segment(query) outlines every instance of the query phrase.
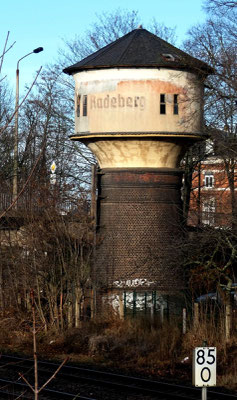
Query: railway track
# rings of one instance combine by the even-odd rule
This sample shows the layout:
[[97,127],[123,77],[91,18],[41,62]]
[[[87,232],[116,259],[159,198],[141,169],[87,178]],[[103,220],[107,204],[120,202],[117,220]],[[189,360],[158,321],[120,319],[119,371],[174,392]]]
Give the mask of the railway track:
[[[55,378],[40,394],[40,399],[58,399],[65,400],[69,399],[86,400],[133,400],[137,399],[152,400],[156,399],[163,400],[184,400],[201,399],[201,390],[193,387],[181,385],[177,385],[164,382],[116,374],[93,369],[64,365]],[[32,399],[33,397],[27,386],[19,377],[19,372],[27,378],[31,382],[33,382],[33,360],[4,355],[0,359],[0,399],[5,398],[14,400],[19,398],[19,393],[21,393],[20,399]],[[39,379],[41,384],[49,378],[59,366],[59,364],[39,361],[38,366]],[[237,396],[230,394],[222,393],[217,390],[208,389],[208,399],[217,400],[237,400]],[[7,379],[7,374],[11,375],[11,379]]]

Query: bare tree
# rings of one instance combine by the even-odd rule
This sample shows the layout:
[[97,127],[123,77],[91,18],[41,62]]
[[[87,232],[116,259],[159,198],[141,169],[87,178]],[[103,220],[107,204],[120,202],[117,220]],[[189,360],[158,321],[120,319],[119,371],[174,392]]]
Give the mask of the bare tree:
[[[237,45],[236,36],[236,25],[232,18],[227,13],[223,19],[218,15],[212,13],[204,24],[194,26],[189,32],[189,38],[185,43],[185,50],[206,62],[214,68],[215,73],[207,79],[205,91],[204,103],[205,123],[208,133],[215,143],[216,155],[222,158],[229,185],[231,200],[233,223],[234,228],[237,215],[237,201],[235,193],[235,186],[236,178],[235,173],[237,157],[235,149],[237,130],[236,110],[237,106],[236,85],[236,75],[237,69],[236,49]],[[217,2],[219,7],[223,6],[227,6],[227,2],[212,0],[212,6]]]
[[[132,30],[138,28],[138,26],[142,24],[142,20],[137,10],[128,11],[121,9],[117,9],[112,12],[107,12],[97,15],[97,20],[92,24],[91,28],[86,31],[84,35],[80,36],[76,35],[74,40],[65,40],[65,47],[59,51],[61,58],[61,62],[65,67],[76,62],[112,42],[118,39]],[[175,32],[175,28],[166,27],[163,23],[160,23],[153,17],[147,28],[157,35],[164,39],[169,41],[174,44],[176,39]]]
[[218,313],[225,327],[225,333],[227,341],[230,337],[232,321],[232,304],[234,297],[234,282],[236,282],[237,248],[237,240],[235,232],[227,231],[210,227],[206,227],[197,232],[184,241],[181,246],[183,254],[183,265],[187,275],[187,279],[189,282],[188,286],[191,291],[193,299],[197,299],[201,294],[206,301],[205,306],[208,307],[208,301],[211,302],[208,293],[215,293],[215,307],[217,307]]
[[[60,63],[47,67],[20,109],[19,128],[19,166],[18,173],[19,189],[25,191],[20,200],[19,214],[24,219],[24,223],[17,232],[10,226],[1,235],[1,243],[4,250],[0,260],[2,271],[0,279],[1,297],[5,310],[8,302],[19,309],[29,310],[29,287],[35,290],[35,302],[41,321],[46,328],[64,329],[70,326],[78,326],[84,313],[86,292],[90,286],[92,248],[94,244],[93,225],[88,211],[90,202],[89,188],[91,163],[94,163],[94,158],[87,148],[81,144],[69,141],[69,135],[73,133],[74,125],[74,94],[71,79],[61,72],[64,66],[74,62],[136,28],[141,22],[137,11],[116,10],[115,12],[98,16],[94,25],[81,37],[66,43],[65,50],[61,52]],[[11,168],[7,169],[7,164],[11,159],[10,133],[5,129],[6,135],[3,148],[5,173],[3,177],[8,193],[11,189]],[[175,41],[175,30],[158,23],[154,19],[151,23],[153,32],[167,40]],[[51,184],[50,165],[54,160],[57,165],[55,183]],[[70,202],[70,210],[66,205]],[[13,290],[7,291],[10,286]],[[7,268],[3,268],[6,262]]]
[[205,9],[209,12],[215,13],[216,14],[221,13],[222,15],[227,12],[232,12],[236,10],[237,6],[237,1],[235,0],[230,1],[226,0],[206,0],[204,4]]
[[[25,319],[30,310],[30,290],[33,289],[35,293],[35,305],[37,309],[37,314],[45,330],[51,329],[62,330],[72,326],[79,326],[81,320],[85,317],[86,307],[90,307],[90,300],[86,305],[85,300],[86,296],[90,297],[91,279],[90,281],[93,243],[93,225],[88,214],[87,199],[81,199],[71,215],[63,215],[59,213],[56,206],[58,194],[53,204],[49,195],[42,196],[42,200],[42,212],[30,214],[29,210],[24,217],[24,225],[17,231],[9,228],[1,232],[0,239],[1,250],[0,261],[0,290],[1,310],[6,313],[12,308],[19,311],[19,315],[25,314]],[[43,186],[42,191],[47,190]]]

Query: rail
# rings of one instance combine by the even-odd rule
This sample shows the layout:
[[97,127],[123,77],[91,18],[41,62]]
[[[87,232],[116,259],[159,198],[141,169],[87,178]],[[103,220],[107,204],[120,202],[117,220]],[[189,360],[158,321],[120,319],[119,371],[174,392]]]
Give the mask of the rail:
[[[130,400],[141,399],[142,394],[146,399],[175,400],[201,399],[201,389],[183,385],[179,385],[162,381],[147,379],[108,372],[96,369],[68,365],[64,365],[54,380],[50,383],[48,387],[42,391],[41,399],[61,398],[62,399],[75,399],[106,400],[104,399],[119,400],[126,399],[128,395]],[[12,380],[0,380],[0,390],[6,391],[6,386],[9,388],[8,395],[9,395],[10,388],[22,385],[22,392],[27,390],[25,383],[19,381],[19,377],[15,372],[21,372],[27,379],[32,381],[33,377],[33,360],[3,355],[0,360],[1,375],[5,374],[11,374]],[[59,364],[43,361],[39,361],[38,366],[39,372],[39,376],[42,381],[48,379],[57,368]],[[237,396],[230,393],[224,393],[219,390],[208,389],[208,399],[217,400],[236,400]],[[24,398],[30,399],[29,396]]]

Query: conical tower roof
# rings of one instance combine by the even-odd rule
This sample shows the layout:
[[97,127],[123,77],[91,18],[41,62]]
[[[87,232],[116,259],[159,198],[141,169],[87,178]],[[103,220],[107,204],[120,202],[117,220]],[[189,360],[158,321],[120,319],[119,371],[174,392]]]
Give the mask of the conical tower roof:
[[139,28],[132,31],[73,65],[66,68],[62,71],[70,75],[80,71],[94,69],[111,68],[115,67],[124,68],[135,67],[137,68],[142,67],[165,68],[181,70],[195,71],[202,74],[208,74],[213,73],[213,69],[205,63],[193,57],[160,38],[143,28]]

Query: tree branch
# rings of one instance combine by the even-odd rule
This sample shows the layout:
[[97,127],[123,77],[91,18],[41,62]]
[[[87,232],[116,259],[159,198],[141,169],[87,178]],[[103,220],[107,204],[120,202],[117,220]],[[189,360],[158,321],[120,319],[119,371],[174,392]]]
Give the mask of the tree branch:
[[44,389],[47,385],[56,375],[63,366],[69,359],[69,357],[66,357],[54,373],[41,387],[38,391],[39,394],[43,388]]
[[25,101],[32,89],[35,84],[36,81],[42,69],[42,66],[41,66],[33,82],[27,92],[23,99],[10,118],[3,128],[1,128],[0,133],[4,132],[4,131],[9,125],[13,119],[16,113]]

